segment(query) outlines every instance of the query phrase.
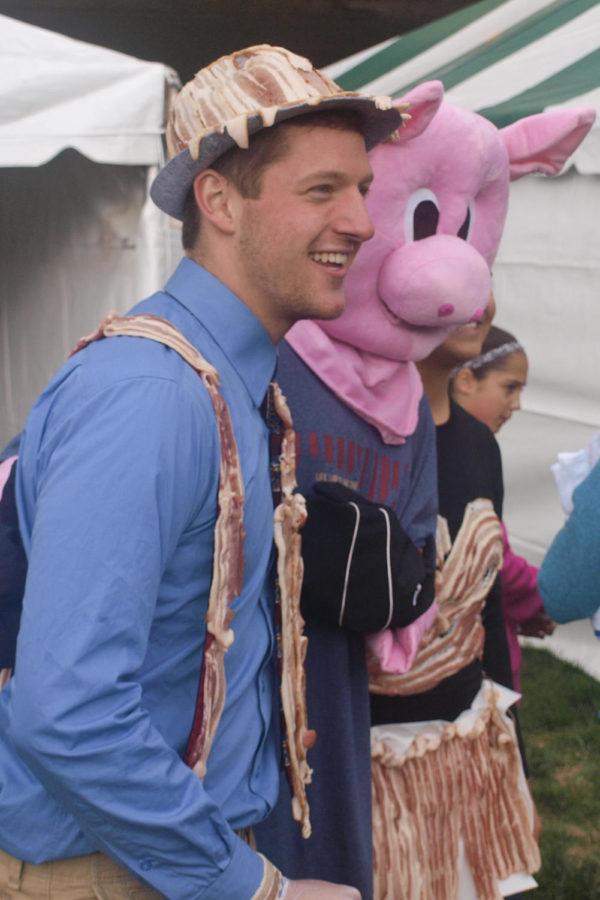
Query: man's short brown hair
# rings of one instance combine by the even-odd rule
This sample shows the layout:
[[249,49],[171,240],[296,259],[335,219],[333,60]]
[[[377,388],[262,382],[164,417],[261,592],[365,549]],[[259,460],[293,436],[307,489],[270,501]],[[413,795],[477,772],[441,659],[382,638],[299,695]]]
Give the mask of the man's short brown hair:
[[[361,118],[355,110],[331,110],[320,112],[312,112],[286,121],[275,127],[265,128],[252,137],[248,149],[233,148],[213,162],[210,168],[220,173],[230,181],[242,197],[256,199],[260,194],[262,177],[264,170],[284,157],[288,149],[288,129],[300,127],[324,127],[339,130],[347,130],[361,132]],[[197,241],[200,230],[201,218],[192,187],[186,198],[182,223],[182,243],[184,250],[192,250]]]

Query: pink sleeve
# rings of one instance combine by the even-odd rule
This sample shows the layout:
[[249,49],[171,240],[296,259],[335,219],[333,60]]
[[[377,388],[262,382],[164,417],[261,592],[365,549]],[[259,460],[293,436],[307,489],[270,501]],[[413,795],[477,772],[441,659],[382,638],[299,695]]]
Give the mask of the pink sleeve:
[[382,671],[394,674],[404,674],[410,669],[414,661],[423,635],[437,617],[437,605],[434,601],[430,607],[417,619],[409,625],[403,628],[387,629],[367,637],[367,646],[370,653],[378,660],[379,666]]
[[5,485],[8,480],[13,464],[17,461],[17,456],[12,456],[0,462],[0,501],[1,499]]
[[537,580],[538,568],[530,564],[522,557],[515,554],[511,549],[506,529],[502,522],[504,557],[504,561],[501,573],[502,599],[503,608],[506,615],[516,622],[524,622],[543,610],[542,600],[537,588]]

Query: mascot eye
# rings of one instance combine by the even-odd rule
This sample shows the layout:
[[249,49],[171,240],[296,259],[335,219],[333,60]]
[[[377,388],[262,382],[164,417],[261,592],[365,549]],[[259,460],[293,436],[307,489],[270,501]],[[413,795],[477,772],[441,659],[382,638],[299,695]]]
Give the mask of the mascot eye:
[[457,233],[458,237],[466,241],[468,241],[472,231],[474,220],[474,210],[473,203],[470,201],[464,221]]
[[435,235],[439,222],[439,206],[437,198],[433,192],[425,188],[420,188],[409,197],[405,211],[405,233],[407,242],[419,240]]
[[418,203],[413,215],[414,229],[414,240],[419,240],[435,234],[439,220],[439,212],[433,201],[429,200],[425,200]]

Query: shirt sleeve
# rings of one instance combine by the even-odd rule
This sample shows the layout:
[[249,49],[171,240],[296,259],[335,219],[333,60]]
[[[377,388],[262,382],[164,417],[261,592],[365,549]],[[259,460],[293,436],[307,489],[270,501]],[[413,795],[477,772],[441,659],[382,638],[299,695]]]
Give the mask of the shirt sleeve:
[[214,510],[218,455],[215,450],[215,426],[208,399],[203,404],[170,379],[135,377],[99,391],[72,409],[50,417],[41,446],[35,515],[28,540],[29,564],[13,691],[11,740],[33,773],[66,811],[71,813],[89,840],[167,897],[246,900],[258,889],[263,873],[263,860],[235,835],[200,781],[159,733],[143,704],[142,690],[136,676],[146,657],[163,571],[184,529],[207,505]]
[[546,610],[559,624],[593,616],[600,604],[600,463],[597,463],[588,476],[576,489],[573,495],[573,510],[568,520],[555,537],[546,555],[539,572],[538,585]]
[[530,565],[525,558],[513,552],[504,523],[502,521],[502,540],[504,547],[504,559],[500,576],[502,587],[502,604],[505,615],[515,622],[525,622],[545,609],[537,587],[537,566]]

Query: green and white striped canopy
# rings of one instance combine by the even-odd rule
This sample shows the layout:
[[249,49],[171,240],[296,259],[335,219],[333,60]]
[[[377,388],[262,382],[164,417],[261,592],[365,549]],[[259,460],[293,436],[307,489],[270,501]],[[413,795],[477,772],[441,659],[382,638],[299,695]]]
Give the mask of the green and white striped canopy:
[[[600,5],[598,0],[481,0],[479,2],[400,37],[394,38],[330,66],[326,70],[344,89],[399,97],[417,83],[438,78],[444,83],[447,98],[458,105],[477,111],[502,127],[522,117],[561,105],[594,107],[600,112]],[[600,131],[598,124],[572,159],[578,170],[584,174],[600,173]]]

